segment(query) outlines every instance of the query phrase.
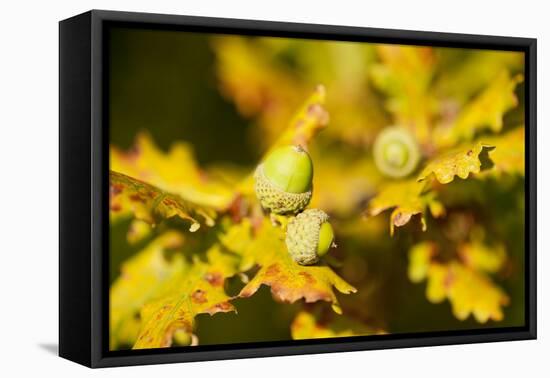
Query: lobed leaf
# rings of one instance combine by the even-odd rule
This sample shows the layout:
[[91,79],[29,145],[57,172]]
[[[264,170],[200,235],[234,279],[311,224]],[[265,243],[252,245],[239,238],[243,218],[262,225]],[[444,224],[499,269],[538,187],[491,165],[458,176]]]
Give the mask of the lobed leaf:
[[504,318],[502,307],[509,304],[509,298],[504,291],[493,283],[488,276],[476,270],[468,268],[461,264],[456,262],[451,262],[450,264],[444,265],[432,265],[429,275],[428,292],[428,299],[435,303],[441,301],[441,293],[451,302],[453,314],[460,320],[466,320],[471,314],[479,323],[484,323],[490,320],[499,321]]
[[496,147],[479,142],[473,145],[454,150],[434,159],[427,164],[418,177],[418,181],[426,180],[432,173],[441,184],[446,184],[452,182],[455,176],[465,179],[472,173],[477,174],[484,168],[491,166],[492,162],[490,160],[488,153]]
[[230,302],[232,298],[225,293],[224,286],[226,278],[233,276],[237,271],[237,258],[222,252],[220,245],[215,243],[206,253],[207,261],[202,261],[196,255],[191,264],[186,265],[182,273],[170,283],[170,287],[161,298],[147,304],[141,309],[142,326],[133,349],[161,348],[171,346],[174,335],[177,331],[192,334],[195,316],[199,314],[211,314],[234,311],[236,310]]
[[364,213],[367,216],[375,216],[388,209],[393,209],[390,218],[390,234],[394,235],[394,227],[399,227],[403,226],[409,222],[413,216],[420,214],[423,232],[426,230],[426,224],[425,213],[428,208],[434,217],[439,217],[443,215],[445,211],[443,205],[436,200],[433,192],[425,192],[425,183],[414,180],[407,180],[405,181],[394,181],[386,184],[375,197],[371,199]]
[[215,211],[206,207],[196,205],[183,199],[177,195],[165,192],[158,188],[136,179],[114,171],[110,171],[110,213],[113,218],[131,214],[137,219],[141,220],[153,225],[164,219],[170,218],[176,216],[184,220],[191,222],[190,231],[196,231],[202,223],[213,227],[216,215]]
[[491,273],[494,273],[500,270],[503,266],[506,260],[506,252],[504,246],[500,244],[491,246],[488,246],[478,240],[474,240],[458,246],[457,251],[458,255],[465,266],[475,269]]
[[503,127],[503,118],[505,113],[518,105],[518,100],[515,93],[516,86],[524,80],[522,75],[511,76],[507,70],[500,72],[488,87],[487,87],[476,97],[464,107],[451,125],[444,125],[435,130],[434,139],[440,147],[446,147],[454,145],[458,142],[466,140],[471,140],[481,131],[489,129],[494,133],[500,132]]
[[338,316],[329,320],[321,319],[317,316],[309,312],[301,311],[297,315],[291,324],[291,333],[292,339],[297,340],[343,337],[372,335],[385,333],[381,331],[344,316]]
[[494,136],[488,138],[484,138],[487,143],[496,147],[495,150],[490,153],[490,157],[494,165],[492,169],[486,172],[491,175],[513,174],[517,174],[521,176],[525,175],[525,129],[523,125],[506,133]]
[[121,345],[132,345],[135,341],[139,332],[140,322],[138,318],[139,312],[143,305],[160,295],[167,283],[183,272],[184,262],[180,255],[174,254],[172,258],[168,258],[168,253],[179,248],[184,243],[184,236],[176,231],[168,231],[155,239],[146,247],[124,263],[121,268],[121,274],[111,285],[109,296],[110,304],[110,348],[114,349]]
[[164,191],[176,194],[186,201],[192,202],[202,206],[210,207],[217,210],[225,210],[235,195],[233,189],[222,181],[216,180],[204,170],[200,168],[196,162],[190,145],[182,142],[174,143],[166,154],[160,150],[149,135],[145,133],[141,133],[136,136],[133,148],[125,152],[112,145],[110,151],[110,169],[148,183],[155,186]]
[[[289,255],[284,240],[284,232],[279,228],[272,225],[269,220],[265,219],[255,230],[255,235],[252,234],[252,225],[246,221],[236,227],[234,231],[229,234],[234,240],[239,234],[248,233],[250,242],[241,246],[240,250],[235,249],[243,258],[240,269],[244,271],[258,265],[259,269],[255,276],[251,279],[239,293],[239,297],[250,297],[263,285],[270,286],[271,292],[275,299],[284,302],[293,303],[301,299],[308,303],[319,301],[331,302],[334,312],[342,313],[333,287],[343,294],[355,293],[356,289],[341,278],[329,267],[325,265],[302,266],[296,263]],[[232,239],[225,239],[226,244]]]
[[500,268],[504,258],[501,253],[492,251],[487,246],[471,245],[463,245],[459,251],[461,258],[466,260],[466,264],[455,259],[445,263],[436,261],[433,257],[437,254],[437,245],[433,242],[423,242],[412,247],[409,253],[409,278],[414,282],[420,282],[427,279],[426,296],[431,303],[439,303],[447,299],[451,303],[453,315],[460,320],[466,320],[471,314],[479,323],[485,323],[489,320],[500,321],[504,317],[502,307],[509,304],[509,298],[503,290],[494,284],[485,271],[494,272]]
[[471,50],[443,49],[442,54],[457,54],[455,64],[444,62],[444,69],[440,71],[434,87],[434,90],[441,95],[458,102],[459,106],[465,103],[473,96],[478,93],[493,82],[497,76],[506,70],[515,71],[522,68],[524,61],[523,53],[510,51],[482,50]]

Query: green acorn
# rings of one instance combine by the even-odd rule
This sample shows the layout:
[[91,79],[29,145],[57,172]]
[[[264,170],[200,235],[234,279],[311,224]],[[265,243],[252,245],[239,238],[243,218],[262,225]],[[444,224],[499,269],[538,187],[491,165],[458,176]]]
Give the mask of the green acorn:
[[323,256],[334,246],[334,232],[332,227],[328,220],[328,216],[324,211],[316,209],[308,209],[298,215],[289,221],[286,234],[286,243],[288,251],[291,256],[298,264],[305,265],[315,264]]
[[312,194],[313,164],[309,155],[306,151],[299,146],[284,146],[276,149],[269,154],[263,162],[257,168],[254,176],[255,180],[255,192],[263,207],[276,214],[294,214],[299,212],[309,204]]
[[407,176],[415,170],[419,162],[421,156],[419,146],[415,139],[406,129],[398,127],[391,127],[383,130],[377,137],[374,144],[374,157],[377,168],[384,174],[393,178],[401,178]]

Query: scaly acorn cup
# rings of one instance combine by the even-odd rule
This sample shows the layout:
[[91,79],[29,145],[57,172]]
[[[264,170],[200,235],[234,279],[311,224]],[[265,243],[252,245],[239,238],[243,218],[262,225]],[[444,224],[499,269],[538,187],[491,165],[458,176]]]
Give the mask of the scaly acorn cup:
[[391,127],[383,130],[377,137],[374,144],[374,157],[377,168],[385,175],[394,178],[401,178],[409,175],[416,169],[421,157],[419,146],[414,137],[406,129],[399,127]]
[[288,251],[294,261],[301,265],[309,265],[317,263],[321,257],[327,253],[334,244],[334,234],[333,229],[328,220],[328,216],[324,211],[316,209],[307,209],[288,222],[286,234],[286,243]]
[[257,168],[254,175],[255,183],[255,192],[263,207],[276,214],[294,214],[300,212],[309,204],[312,194],[313,164],[309,155],[304,149],[299,146],[286,146],[278,148],[271,152]]

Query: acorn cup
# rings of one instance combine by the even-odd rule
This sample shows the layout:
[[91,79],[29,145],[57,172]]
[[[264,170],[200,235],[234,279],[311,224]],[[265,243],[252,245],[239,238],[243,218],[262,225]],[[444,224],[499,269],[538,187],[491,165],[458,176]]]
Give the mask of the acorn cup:
[[285,146],[278,148],[271,152],[261,164],[257,168],[254,175],[255,181],[255,192],[263,208],[270,211],[275,214],[283,215],[288,214],[295,214],[303,210],[310,203],[312,192],[313,164],[309,155],[304,149],[299,146]]
[[385,175],[392,178],[402,178],[407,176],[415,170],[420,160],[421,155],[419,147],[413,135],[406,129],[399,127],[391,127],[383,130],[377,137],[374,144],[374,157],[375,163],[379,171]]
[[290,220],[287,226],[286,235],[286,243],[288,251],[294,261],[301,265],[309,265],[317,263],[321,257],[328,253],[331,247],[335,247],[334,240],[334,232],[332,227],[328,220],[328,216],[324,211],[317,209],[308,209],[298,215]]

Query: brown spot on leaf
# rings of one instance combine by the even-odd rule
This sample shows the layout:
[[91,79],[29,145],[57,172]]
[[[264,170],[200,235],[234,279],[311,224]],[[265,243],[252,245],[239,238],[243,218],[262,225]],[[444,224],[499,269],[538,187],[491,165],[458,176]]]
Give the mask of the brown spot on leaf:
[[271,264],[266,270],[266,274],[265,272],[266,277],[272,277],[278,275],[280,272],[280,268],[278,264]]
[[131,201],[136,202],[141,202],[142,200],[141,196],[139,194],[135,193],[134,193],[129,196],[129,197]]
[[248,208],[248,204],[245,198],[239,193],[232,201],[228,209],[228,211],[234,223],[239,223],[246,216]]
[[204,279],[210,284],[213,286],[218,287],[222,285],[223,285],[224,280],[222,275],[218,272],[209,272],[204,275]]
[[111,184],[110,187],[110,195],[113,196],[120,194],[123,191],[124,187],[122,184],[117,183],[115,184]]
[[315,284],[316,281],[314,277],[310,274],[307,272],[303,271],[298,274],[303,277],[304,277],[308,285],[312,285]]
[[199,304],[207,302],[206,292],[200,289],[196,289],[191,296],[192,301],[195,303]]

